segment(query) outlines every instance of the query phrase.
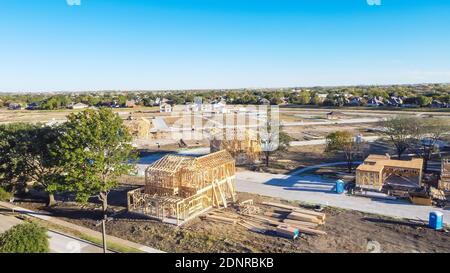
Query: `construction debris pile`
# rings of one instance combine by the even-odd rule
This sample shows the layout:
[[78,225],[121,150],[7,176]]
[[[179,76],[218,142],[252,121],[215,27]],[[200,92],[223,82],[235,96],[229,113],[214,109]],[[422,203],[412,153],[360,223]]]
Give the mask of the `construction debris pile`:
[[326,217],[325,213],[303,208],[286,205],[278,203],[264,202],[258,206],[253,204],[253,200],[249,199],[234,205],[235,210],[215,210],[199,217],[204,220],[234,225],[239,225],[251,231],[269,235],[270,234],[291,239],[293,239],[304,234],[311,235],[326,235],[326,232],[319,229],[319,227],[325,224]]

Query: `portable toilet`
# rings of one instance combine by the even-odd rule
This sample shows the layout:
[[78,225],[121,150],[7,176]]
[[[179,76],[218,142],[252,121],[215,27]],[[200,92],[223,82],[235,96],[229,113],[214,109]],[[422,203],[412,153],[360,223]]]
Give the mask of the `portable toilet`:
[[443,229],[443,215],[441,212],[437,211],[432,211],[434,212],[430,212],[429,217],[429,227],[436,230],[440,230]]
[[344,193],[344,188],[345,184],[344,181],[340,180],[337,180],[335,183],[335,191],[337,194],[341,194]]

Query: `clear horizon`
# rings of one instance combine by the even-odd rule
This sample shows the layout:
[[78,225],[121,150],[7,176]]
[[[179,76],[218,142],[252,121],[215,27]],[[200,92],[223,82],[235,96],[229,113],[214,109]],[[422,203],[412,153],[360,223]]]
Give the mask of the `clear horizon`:
[[60,0],[20,0],[3,2],[0,11],[0,34],[3,38],[0,47],[0,92],[55,92],[120,90],[125,91],[155,91],[221,89],[308,87],[321,86],[392,85],[432,83],[448,83],[450,78],[450,2],[441,0],[380,0],[381,5],[368,5],[378,1],[357,0],[343,1],[321,0],[240,0],[156,0],[152,1],[136,0],[81,0],[79,5],[68,5],[78,1]]

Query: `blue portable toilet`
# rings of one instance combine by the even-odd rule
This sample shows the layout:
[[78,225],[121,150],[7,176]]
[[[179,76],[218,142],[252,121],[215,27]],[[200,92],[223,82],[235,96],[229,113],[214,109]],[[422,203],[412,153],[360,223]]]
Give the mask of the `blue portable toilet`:
[[443,215],[441,212],[437,211],[432,211],[434,212],[430,212],[429,217],[429,227],[436,230],[440,230],[443,229]]
[[345,192],[344,191],[345,182],[341,180],[337,180],[335,183],[335,191],[337,194],[341,194]]

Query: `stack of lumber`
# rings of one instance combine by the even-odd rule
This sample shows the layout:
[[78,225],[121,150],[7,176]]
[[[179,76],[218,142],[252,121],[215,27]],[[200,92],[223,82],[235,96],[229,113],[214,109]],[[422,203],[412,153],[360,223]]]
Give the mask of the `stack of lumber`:
[[266,231],[266,229],[259,225],[251,221],[245,220],[241,220],[238,224],[246,228],[251,231],[259,233],[265,233]]
[[258,214],[260,211],[259,207],[254,205],[253,204],[253,200],[251,199],[247,200],[246,200],[237,204],[237,207],[239,214],[245,215],[249,215]]
[[238,218],[236,217],[231,217],[228,215],[217,213],[212,212],[201,216],[199,217],[203,220],[209,220],[214,222],[218,222],[222,223],[235,225],[238,221]]
[[[264,205],[287,210],[287,214],[285,217],[283,214],[275,213],[265,213],[270,218],[261,217],[260,220],[270,224],[276,224],[277,221],[281,221],[285,224],[293,228],[298,229],[302,233],[313,235],[326,235],[326,232],[315,229],[320,225],[324,225],[326,217],[325,213],[318,212],[297,207],[277,203],[267,202],[263,202]],[[272,220],[275,218],[276,220]]]
[[295,239],[299,234],[299,230],[296,228],[292,227],[288,225],[283,224],[278,226],[277,225],[276,231],[278,235],[289,238],[290,239]]

